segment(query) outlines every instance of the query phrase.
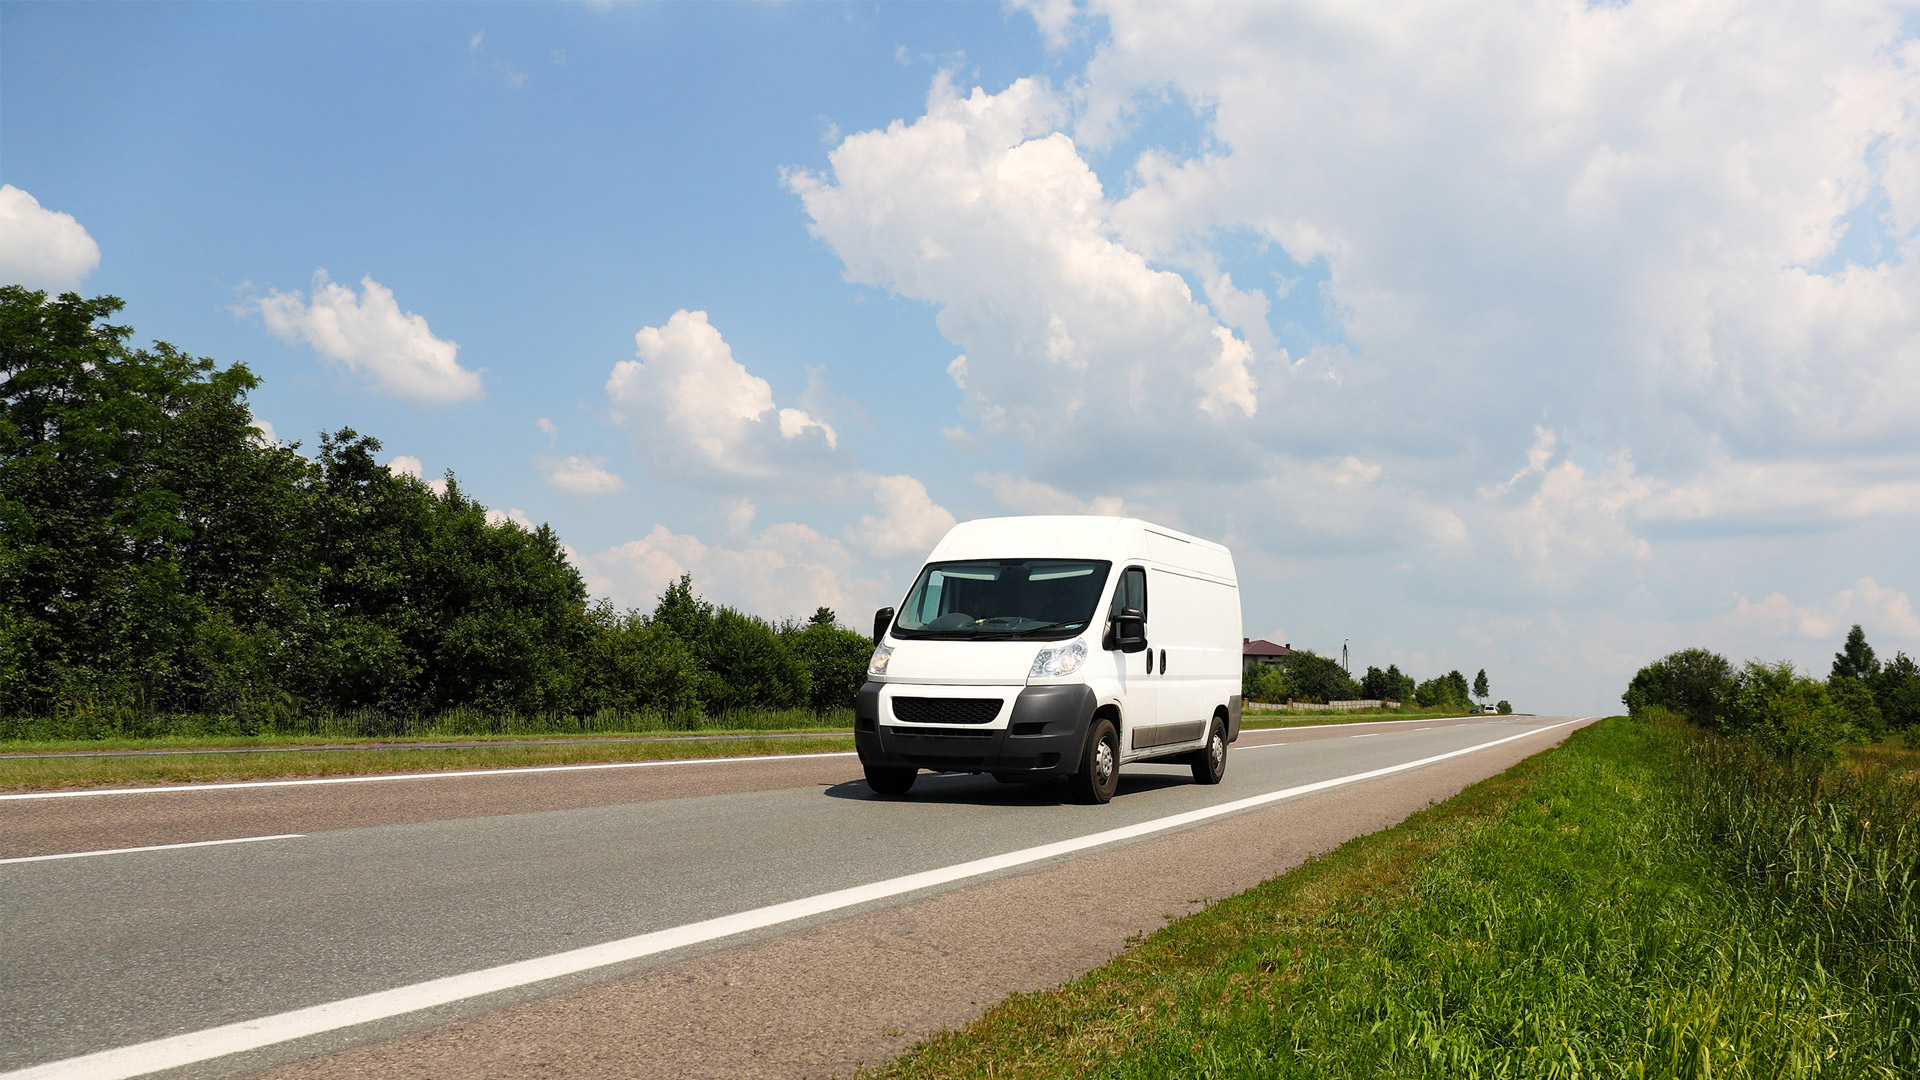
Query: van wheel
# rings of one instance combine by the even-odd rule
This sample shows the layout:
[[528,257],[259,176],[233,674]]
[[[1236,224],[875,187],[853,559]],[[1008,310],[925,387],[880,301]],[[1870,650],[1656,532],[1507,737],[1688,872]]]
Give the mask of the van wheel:
[[1102,718],[1094,722],[1079,771],[1070,778],[1071,791],[1076,801],[1087,804],[1105,804],[1111,800],[1117,788],[1120,759],[1119,741],[1116,728],[1110,720]]
[[1228,744],[1224,722],[1217,717],[1212,721],[1206,745],[1189,758],[1194,782],[1205,785],[1219,784],[1224,777]]
[[865,766],[864,771],[866,779],[871,789],[878,794],[888,796],[897,796],[904,795],[913,787],[919,769],[906,767]]

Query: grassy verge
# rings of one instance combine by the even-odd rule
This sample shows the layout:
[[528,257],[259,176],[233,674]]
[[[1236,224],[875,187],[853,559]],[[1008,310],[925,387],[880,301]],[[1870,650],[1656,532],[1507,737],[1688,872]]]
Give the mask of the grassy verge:
[[587,742],[606,739],[679,742],[704,738],[741,739],[761,736],[826,735],[847,733],[852,724],[850,712],[839,725],[813,724],[802,727],[756,729],[749,731],[720,728],[641,732],[539,733],[484,735],[433,734],[403,739],[369,739],[361,737],[276,735],[246,736],[170,736],[155,738],[111,738],[80,740],[0,740],[0,757],[19,754],[48,754],[135,751],[183,753],[199,750],[257,750],[347,747],[373,749],[399,748],[446,749],[533,740],[545,742]]
[[803,709],[738,711],[711,717],[696,711],[676,713],[606,711],[589,715],[555,714],[520,715],[464,707],[427,715],[397,715],[374,709],[338,713],[272,709],[221,714],[167,714],[108,708],[81,707],[49,717],[0,717],[0,745],[36,743],[144,743],[160,740],[286,740],[290,741],[507,737],[668,733],[701,730],[735,732],[848,729],[853,725],[851,708],[820,714]]
[[1920,1075],[1920,981],[1915,975],[1916,861],[1912,831],[1920,790],[1871,763],[1837,780],[1759,762],[1677,728],[1614,720],[1578,732],[1568,742],[1442,804],[1152,935],[1109,964],[1058,990],[1012,997],[966,1029],[934,1039],[874,1074],[890,1078],[989,1077],[1890,1077]]
[[0,759],[0,791],[28,791],[147,784],[296,778],[704,757],[723,757],[852,750],[852,736],[824,733],[800,738],[732,738],[710,741],[668,740],[528,746],[468,746],[428,751],[401,749],[342,750],[323,754],[293,751],[250,754],[173,754],[151,757],[28,758]]

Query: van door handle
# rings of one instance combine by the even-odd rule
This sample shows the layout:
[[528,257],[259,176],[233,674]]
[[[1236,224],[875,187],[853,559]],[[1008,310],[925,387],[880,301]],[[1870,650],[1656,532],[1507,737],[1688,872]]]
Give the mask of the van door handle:
[[1167,661],[1166,656],[1166,651],[1162,649],[1159,656],[1159,667],[1161,674],[1165,675]]

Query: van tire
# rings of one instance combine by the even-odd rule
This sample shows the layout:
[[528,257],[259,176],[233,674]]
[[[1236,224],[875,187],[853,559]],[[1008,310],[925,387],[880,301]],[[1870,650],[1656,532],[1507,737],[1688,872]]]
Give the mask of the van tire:
[[1096,805],[1108,803],[1117,789],[1120,760],[1120,750],[1117,730],[1111,720],[1101,716],[1093,722],[1083,753],[1080,770],[1070,778],[1069,785],[1075,801],[1085,804]]
[[1215,717],[1211,723],[1206,744],[1190,756],[1189,761],[1194,781],[1203,785],[1214,785],[1220,783],[1226,771],[1226,760],[1228,747],[1225,724],[1221,718]]
[[918,772],[917,768],[901,767],[865,766],[864,771],[867,782],[872,790],[877,794],[885,796],[901,796],[907,794],[914,784]]

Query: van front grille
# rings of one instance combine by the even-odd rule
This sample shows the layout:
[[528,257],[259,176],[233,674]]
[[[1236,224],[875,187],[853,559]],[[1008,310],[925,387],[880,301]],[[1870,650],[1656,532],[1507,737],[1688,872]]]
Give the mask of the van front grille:
[[1004,699],[972,698],[933,698],[896,696],[891,699],[894,717],[903,722],[925,724],[988,724],[997,716]]

